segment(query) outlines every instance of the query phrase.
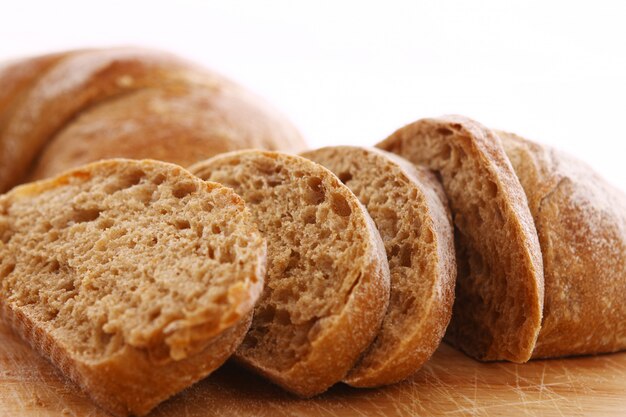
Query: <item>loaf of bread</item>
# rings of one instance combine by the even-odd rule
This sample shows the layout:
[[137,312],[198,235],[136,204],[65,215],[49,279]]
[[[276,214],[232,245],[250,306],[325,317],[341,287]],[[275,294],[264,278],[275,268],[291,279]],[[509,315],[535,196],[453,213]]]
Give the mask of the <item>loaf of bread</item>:
[[225,78],[172,55],[161,52],[131,48],[75,51],[11,62],[0,69],[0,193],[25,180],[44,178],[91,161],[114,157],[159,159],[186,166],[221,152],[246,148],[281,149],[293,152],[304,148],[304,142],[293,126],[281,115],[257,97]]
[[545,280],[545,295],[543,320],[533,357],[538,358],[611,352],[626,349],[626,198],[622,192],[608,184],[586,164],[552,148],[534,143],[509,133],[497,132],[526,193],[542,249]]
[[426,166],[438,172],[449,200],[455,227],[458,272],[452,320],[445,338],[473,357],[483,360],[506,360],[525,363],[531,357],[541,325],[544,295],[544,278],[541,252],[533,220],[524,191],[498,138],[493,132],[474,121],[457,115],[435,119],[423,119],[402,128],[376,146],[400,155],[414,163]]
[[371,218],[355,196],[336,176],[322,166],[304,158],[279,153],[250,150],[223,154],[193,166],[189,169],[201,178],[222,183],[234,189],[246,201],[261,231],[268,240],[268,266],[265,289],[256,307],[250,331],[235,354],[238,361],[299,396],[311,396],[322,392],[345,376],[378,333],[389,300],[389,271],[383,244]]
[[451,317],[456,273],[453,229],[444,191],[432,172],[416,166],[392,154],[380,150],[347,146],[338,146],[303,152],[303,156],[319,163],[333,172],[348,186],[365,206],[376,224],[385,245],[391,278],[390,302],[382,327],[375,340],[343,381],[353,386],[371,387],[395,383],[415,373],[432,355],[440,343]]
[[262,291],[265,267],[266,245],[243,202],[233,191],[218,184],[203,181],[181,168],[167,163],[152,161],[111,160],[88,165],[54,178],[17,187],[0,198],[0,309],[2,317],[27,341],[74,381],[99,405],[117,415],[144,415],[160,402],[207,375],[229,357],[247,332],[254,304]]

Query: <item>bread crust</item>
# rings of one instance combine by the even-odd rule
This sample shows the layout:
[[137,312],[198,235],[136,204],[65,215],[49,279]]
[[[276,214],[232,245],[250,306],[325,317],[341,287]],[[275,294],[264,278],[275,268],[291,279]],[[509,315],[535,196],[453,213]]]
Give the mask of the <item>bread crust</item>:
[[[396,181],[402,185],[403,192],[422,202],[424,213],[417,214],[410,204],[396,207],[397,217],[403,219],[405,214],[412,213],[407,220],[413,224],[417,222],[431,233],[433,246],[420,261],[414,261],[411,270],[399,264],[395,268],[392,262],[394,247],[387,246],[387,257],[390,261],[391,283],[391,302],[395,299],[398,306],[390,304],[388,311],[398,307],[408,301],[405,297],[418,296],[413,292],[405,296],[400,289],[400,284],[393,280],[413,280],[403,284],[414,288],[427,287],[422,297],[414,301],[420,308],[414,308],[398,322],[393,322],[393,316],[388,314],[377,338],[360,359],[356,365],[344,379],[347,384],[357,387],[372,387],[396,383],[415,373],[430,357],[440,343],[451,318],[456,274],[453,228],[445,194],[441,185],[432,172],[425,169],[420,169],[402,158],[379,149],[347,146],[334,146],[306,152],[301,155],[326,166],[341,178],[343,168],[349,172],[349,179],[346,183],[364,203],[375,222],[384,221],[382,217],[378,219],[369,202],[376,199],[376,194],[359,186],[359,192],[353,186],[355,178],[361,183],[366,177],[385,178],[385,182],[392,181],[385,175],[393,175]],[[392,334],[395,330],[403,333],[399,342]],[[379,229],[386,245],[386,239],[392,240],[394,236],[385,237],[385,233]],[[358,168],[352,168],[351,163],[353,159],[358,162]],[[403,226],[396,226],[397,230],[408,233]],[[418,276],[418,262],[423,272]],[[411,242],[397,242],[407,246]],[[422,242],[414,242],[417,246]]]
[[[320,165],[301,157],[279,153],[252,150],[235,152],[219,155],[191,167],[190,171],[204,179],[218,180],[210,173],[219,166],[235,166],[241,163],[241,159],[258,157],[278,160],[291,171],[318,176],[333,190],[342,194],[349,203],[353,214],[362,226],[363,248],[364,254],[361,258],[365,264],[354,266],[354,270],[358,270],[359,278],[351,289],[343,307],[338,313],[318,319],[319,331],[311,342],[307,353],[287,369],[279,369],[274,366],[272,358],[264,358],[260,361],[250,357],[240,348],[235,355],[235,359],[244,366],[262,375],[291,392],[303,397],[308,397],[321,393],[342,379],[354,364],[363,350],[371,343],[377,333],[389,300],[389,271],[384,247],[375,225],[364,208],[350,191],[329,171]],[[272,278],[268,272],[267,283],[270,287]],[[270,249],[268,262],[272,262]],[[259,224],[260,230],[264,231],[264,226]]]
[[[276,149],[296,150],[304,147],[304,142],[294,127],[280,114],[260,99],[227,79],[175,56],[162,52],[136,48],[109,49],[65,52],[53,60],[21,89],[23,98],[15,103],[14,109],[7,118],[5,129],[0,132],[0,192],[28,179],[40,179],[88,162],[114,157],[157,158],[186,165],[213,154],[236,148],[261,147]],[[41,58],[32,58],[12,65],[19,71],[30,66]],[[133,96],[138,92],[151,89],[162,91],[158,97],[148,94]],[[140,99],[124,107],[125,95]],[[172,135],[183,137],[179,142],[173,143]],[[198,155],[194,160],[192,150]]]
[[[82,354],[71,338],[30,310],[26,311],[18,295],[14,301],[12,288],[5,282],[8,275],[2,265],[2,294],[7,296],[0,296],[0,316],[32,346],[59,368],[63,374],[76,383],[101,407],[119,416],[146,414],[159,403],[207,375],[222,364],[234,351],[245,335],[251,321],[253,307],[262,290],[265,267],[265,242],[250,220],[247,248],[257,248],[250,255],[250,275],[242,276],[227,287],[227,302],[220,308],[205,309],[203,305],[196,308],[188,305],[154,332],[142,337],[134,337],[132,332],[118,330],[121,340],[119,348],[93,355]],[[193,184],[196,191],[205,197],[207,192],[224,192],[224,198],[238,210],[245,210],[242,200],[231,191],[220,185],[202,181],[174,164],[152,161],[109,160],[78,168],[55,178],[20,186],[0,198],[0,215],[9,216],[9,204],[25,201],[44,192],[98,178],[139,170],[146,175],[166,181],[169,175],[179,184]],[[7,259],[20,259],[8,250],[10,238],[4,234],[6,223],[0,223],[0,247]],[[77,284],[82,292],[91,291],[89,284],[84,284]],[[45,297],[36,303],[51,303]],[[74,204],[73,200],[65,202],[68,207]]]
[[[508,360],[523,363],[530,358],[540,329],[544,295],[543,268],[540,248],[534,224],[525,194],[497,136],[479,123],[460,116],[447,116],[435,119],[423,119],[400,129],[376,146],[400,155],[417,164],[423,164],[439,172],[449,200],[455,224],[458,274],[453,317],[446,336],[447,340],[470,355],[481,360]],[[487,222],[495,223],[490,227],[485,226]]]
[[543,320],[533,358],[554,357],[611,352],[626,349],[626,304],[623,297],[626,292],[626,198],[622,192],[608,184],[586,164],[552,148],[532,142],[510,133],[498,132],[529,200],[543,254],[545,281],[545,298]]

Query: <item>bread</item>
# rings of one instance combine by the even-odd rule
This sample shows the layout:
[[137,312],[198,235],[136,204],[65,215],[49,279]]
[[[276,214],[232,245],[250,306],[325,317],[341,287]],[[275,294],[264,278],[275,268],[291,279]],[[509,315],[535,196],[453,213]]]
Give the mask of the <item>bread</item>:
[[545,294],[543,322],[533,357],[538,358],[611,352],[626,349],[626,304],[623,299],[626,292],[626,198],[622,192],[609,185],[584,163],[552,148],[534,143],[509,133],[499,132],[505,149],[527,195],[542,249],[545,279]]
[[[295,151],[305,147],[299,134],[286,119],[258,98],[227,79],[167,53],[134,48],[117,48],[97,50],[68,52],[37,68],[36,75],[21,87],[18,101],[10,105],[11,111],[8,116],[0,114],[0,120],[5,118],[5,126],[0,133],[0,192],[29,179],[41,179],[82,164],[101,159],[117,157],[136,158],[156,158],[186,166],[220,152],[251,147]],[[12,64],[17,73],[31,66],[39,57]],[[12,83],[9,78],[0,78],[1,84]],[[18,96],[12,92],[7,98]]]
[[254,304],[262,291],[266,252],[265,243],[240,197],[222,185],[202,181],[178,166],[155,161],[110,160],[85,166],[50,180],[19,186],[0,198],[0,306],[3,318],[68,377],[74,381],[99,405],[117,415],[144,415],[160,402],[209,374],[233,352],[246,332]]
[[292,392],[305,397],[320,393],[344,377],[377,334],[387,306],[389,297],[389,271],[383,244],[372,220],[352,192],[325,168],[304,158],[279,153],[250,150],[223,154],[193,166],[189,169],[201,178],[219,182],[234,189],[246,202],[261,231],[268,240],[268,266],[265,289],[257,305],[251,329],[234,356],[238,361]]
[[452,319],[445,338],[470,355],[481,360],[506,360],[525,363],[531,356],[541,324],[544,292],[542,257],[536,231],[524,192],[497,135],[476,122],[459,116],[448,116],[435,119],[423,119],[400,129],[376,146],[402,156],[414,163],[424,165],[438,172],[449,200],[454,221],[458,271]]
[[346,146],[336,146],[305,152],[303,156],[321,164],[336,174],[354,193],[365,206],[376,224],[385,245],[391,278],[390,302],[382,327],[375,340],[344,380],[349,385],[361,387],[373,387],[397,382],[415,373],[430,357],[440,343],[451,317],[456,273],[453,228],[445,194],[434,174],[423,168],[419,168],[396,156],[380,150]]

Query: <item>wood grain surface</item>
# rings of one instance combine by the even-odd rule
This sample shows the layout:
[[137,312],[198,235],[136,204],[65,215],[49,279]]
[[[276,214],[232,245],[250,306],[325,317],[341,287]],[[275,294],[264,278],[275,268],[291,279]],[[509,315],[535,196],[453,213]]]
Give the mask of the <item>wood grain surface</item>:
[[[229,363],[210,377],[161,405],[151,413],[150,417],[257,416],[262,417],[305,416],[527,416],[626,416],[626,353],[560,360],[538,361],[523,365],[504,363],[481,364],[468,358],[446,345],[442,345],[429,363],[409,381],[382,389],[360,390],[338,385],[325,394],[310,400],[297,399],[257,377]],[[36,354],[6,327],[0,323],[0,416],[5,417],[108,417],[107,413],[97,408],[71,384],[58,375],[54,367]]]

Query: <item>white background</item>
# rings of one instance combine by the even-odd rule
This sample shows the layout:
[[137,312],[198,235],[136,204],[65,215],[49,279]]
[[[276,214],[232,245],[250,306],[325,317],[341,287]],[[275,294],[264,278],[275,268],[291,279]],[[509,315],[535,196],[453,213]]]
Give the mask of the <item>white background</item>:
[[138,45],[167,49],[212,67],[254,90],[288,115],[305,135],[312,146],[336,144],[374,144],[399,127],[418,118],[453,112],[470,116],[489,126],[506,129],[556,146],[586,160],[622,190],[626,190],[625,150],[626,124],[626,2],[579,1],[402,1],[225,1],[45,1],[37,2],[20,0],[0,3],[0,59],[82,46]]

